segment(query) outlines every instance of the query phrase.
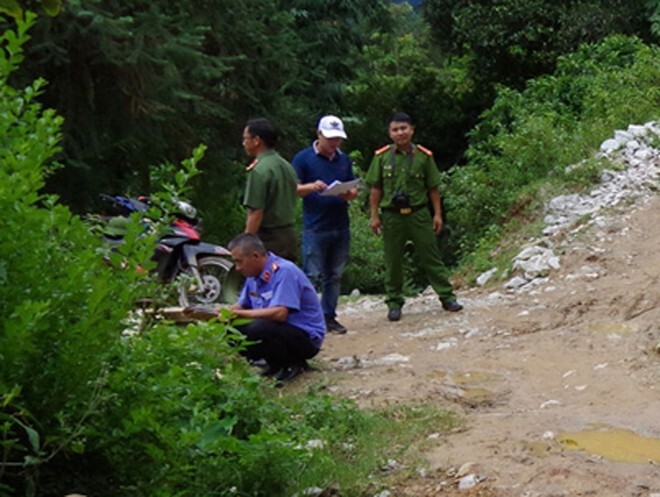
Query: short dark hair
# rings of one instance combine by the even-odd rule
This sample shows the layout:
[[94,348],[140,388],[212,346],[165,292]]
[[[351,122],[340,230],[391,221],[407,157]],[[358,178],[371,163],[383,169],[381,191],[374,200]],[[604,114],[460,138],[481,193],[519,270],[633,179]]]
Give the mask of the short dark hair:
[[243,255],[255,252],[259,253],[261,255],[265,255],[267,252],[263,243],[257,235],[249,233],[241,233],[231,240],[228,245],[228,249],[231,251],[237,248]]
[[388,122],[388,126],[393,122],[403,122],[407,123],[411,125],[415,125],[412,119],[407,113],[401,112],[396,112],[389,118]]
[[272,148],[276,145],[278,136],[275,128],[271,122],[265,118],[252,118],[246,123],[246,127],[249,134],[254,137],[257,136],[261,139],[268,148]]

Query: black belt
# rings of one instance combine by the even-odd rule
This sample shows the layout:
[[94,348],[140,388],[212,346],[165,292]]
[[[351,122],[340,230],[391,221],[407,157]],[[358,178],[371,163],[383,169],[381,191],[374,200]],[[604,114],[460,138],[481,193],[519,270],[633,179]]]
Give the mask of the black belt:
[[288,225],[284,225],[275,227],[260,227],[258,231],[266,233],[268,233],[284,229],[293,228],[294,224],[286,224]]
[[420,205],[407,207],[384,207],[380,210],[387,212],[392,212],[397,213],[403,215],[407,215],[418,211],[427,207],[425,203]]

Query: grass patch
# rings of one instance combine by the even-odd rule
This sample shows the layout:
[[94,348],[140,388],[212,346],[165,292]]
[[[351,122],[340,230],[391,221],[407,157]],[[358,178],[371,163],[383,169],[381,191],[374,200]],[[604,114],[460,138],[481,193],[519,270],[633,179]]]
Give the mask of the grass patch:
[[[315,386],[303,395],[293,390],[285,394],[284,403],[291,404],[292,410],[305,419],[305,423],[315,427],[308,442],[309,462],[294,478],[298,480],[295,487],[302,489],[314,487],[339,491],[342,497],[363,496],[366,491],[386,488],[415,474],[427,464],[422,453],[441,441],[446,434],[463,425],[453,412],[426,405],[412,404],[402,404],[373,409],[359,409],[354,402],[321,395],[317,390],[323,387]],[[429,441],[430,434],[438,435]]]

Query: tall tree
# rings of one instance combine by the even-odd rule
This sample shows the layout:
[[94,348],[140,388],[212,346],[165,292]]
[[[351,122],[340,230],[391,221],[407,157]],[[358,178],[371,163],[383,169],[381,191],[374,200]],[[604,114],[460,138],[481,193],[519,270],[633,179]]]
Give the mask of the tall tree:
[[[185,118],[202,99],[195,77],[202,73],[205,79],[218,78],[227,70],[221,60],[208,57],[202,52],[203,30],[180,4],[170,2],[70,0],[58,17],[40,18],[35,28],[22,74],[27,80],[41,74],[50,84],[42,99],[45,104],[58,110],[65,118],[62,162],[66,167],[49,183],[52,190],[60,194],[68,204],[80,209],[89,205],[96,192],[123,189],[132,181],[138,189],[148,186],[147,164],[167,159],[175,160],[188,154],[196,139],[195,124]],[[209,112],[217,111],[217,104],[209,100],[205,104]]]
[[468,2],[461,0],[427,0],[422,4],[424,15],[431,25],[434,38],[444,49],[452,53],[466,53],[473,56],[472,73],[489,85],[496,83],[522,88],[527,80],[553,71],[557,57],[577,49],[580,44],[599,41],[611,34],[635,34],[644,38],[650,36],[648,14],[643,2],[631,2],[627,0],[479,0]]
[[464,135],[476,118],[476,109],[481,100],[466,72],[465,61],[458,58],[443,57],[430,42],[428,29],[422,18],[406,4],[391,6],[393,31],[374,34],[369,44],[364,47],[356,65],[358,69],[357,75],[348,87],[345,100],[348,108],[356,121],[351,134],[351,146],[360,149],[365,160],[362,165],[366,167],[373,149],[387,139],[385,120],[395,111],[403,110],[411,114],[418,124],[415,140],[433,149],[441,167],[447,167],[459,160],[466,145]]
[[335,107],[340,104],[345,82],[355,74],[355,60],[362,46],[368,43],[371,32],[391,29],[391,19],[387,11],[387,1],[379,0],[280,0],[280,5],[293,15],[295,30],[300,38],[299,61],[307,69],[306,82],[315,102],[315,107],[322,113],[327,112],[329,107]]

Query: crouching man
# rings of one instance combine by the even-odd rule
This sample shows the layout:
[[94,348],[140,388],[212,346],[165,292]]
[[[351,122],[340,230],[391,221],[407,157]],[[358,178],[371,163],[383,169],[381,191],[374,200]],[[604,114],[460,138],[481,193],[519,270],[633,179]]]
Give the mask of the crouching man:
[[304,273],[293,263],[266,250],[262,242],[256,235],[244,233],[233,239],[228,246],[237,269],[247,278],[237,303],[229,308],[238,318],[251,318],[250,323],[236,327],[251,342],[244,353],[247,358],[253,360],[265,360],[267,365],[262,374],[273,376],[281,383],[289,382],[303,372],[307,366],[306,360],[315,356],[320,350],[325,334],[326,324],[316,291]]

